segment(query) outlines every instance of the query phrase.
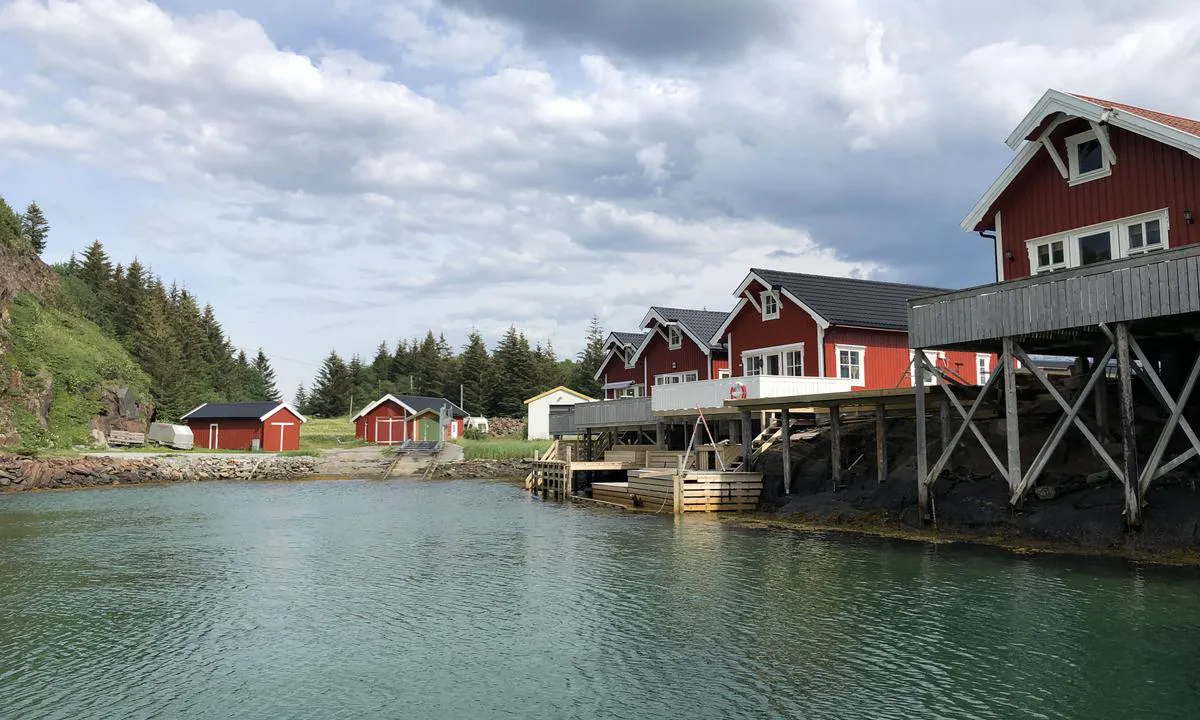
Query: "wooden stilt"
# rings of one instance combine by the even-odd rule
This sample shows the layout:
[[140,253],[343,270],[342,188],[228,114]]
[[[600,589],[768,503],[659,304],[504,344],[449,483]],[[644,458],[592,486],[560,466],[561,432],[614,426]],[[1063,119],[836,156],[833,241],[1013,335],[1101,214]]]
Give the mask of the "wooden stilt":
[[742,445],[742,453],[743,459],[742,472],[751,472],[752,447],[753,443],[752,420],[751,411],[745,410],[741,412],[740,421],[740,426]]
[[659,421],[656,425],[656,448],[659,450],[666,450],[667,428],[667,424]]
[[1131,528],[1141,527],[1141,492],[1139,467],[1137,454],[1134,409],[1132,390],[1132,365],[1129,341],[1129,331],[1126,323],[1118,323],[1115,328],[1117,349],[1119,402],[1122,431],[1124,486],[1126,521]]
[[829,409],[830,417],[831,459],[833,487],[835,491],[841,488],[842,467],[843,463],[842,456],[840,407],[832,404]]
[[[916,361],[913,365],[913,378],[914,386],[916,443],[917,461],[918,504],[920,517],[927,522],[931,519],[930,510],[928,476],[928,453],[926,431],[926,408],[925,368],[923,362]],[[920,359],[922,351],[917,349],[915,358]]]
[[790,495],[792,483],[791,460],[791,418],[790,409],[784,408],[781,414],[783,430],[781,451],[782,453],[782,465],[784,480],[784,493]]
[[881,402],[876,404],[875,413],[875,430],[876,452],[877,483],[881,483],[886,479],[888,467],[886,431],[885,404]]
[[1173,433],[1182,420],[1182,415],[1195,387],[1197,380],[1200,375],[1200,356],[1197,356],[1169,419],[1162,431],[1144,468],[1139,482],[1141,494],[1144,494],[1155,477]]
[[1013,350],[1014,343],[1012,337],[1004,337],[1002,343],[1003,351],[1001,360],[1004,370],[1004,381],[1006,436],[1008,468],[1007,479],[1011,492],[1016,490],[1021,481],[1020,439],[1017,400],[1015,357]]
[[1098,379],[1094,392],[1094,412],[1096,420],[1097,430],[1103,435],[1107,436],[1110,430],[1109,423],[1109,397],[1107,371],[1107,361],[1102,361],[1104,356],[1111,358],[1111,354],[1106,353],[1107,348],[1098,345],[1093,351],[1094,362],[1104,367]]
[[572,447],[568,445],[563,448],[563,457],[565,464],[563,472],[563,476],[559,490],[561,498],[564,499],[573,492],[572,483],[573,474],[571,469],[572,459]]
[[940,399],[939,408],[940,431],[941,447],[943,451],[950,445],[951,432],[950,423],[950,401],[944,396]]

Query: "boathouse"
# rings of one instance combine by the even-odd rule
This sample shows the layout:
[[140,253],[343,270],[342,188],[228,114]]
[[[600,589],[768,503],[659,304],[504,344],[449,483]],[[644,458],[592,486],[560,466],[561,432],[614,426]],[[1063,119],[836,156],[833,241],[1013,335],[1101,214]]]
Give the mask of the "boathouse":
[[387,394],[366,406],[352,418],[356,438],[369,443],[384,445],[398,445],[408,441],[433,441],[453,439],[462,436],[468,414],[458,406],[445,398],[425,396]]
[[[1013,131],[1006,142],[1017,154],[962,222],[963,228],[992,241],[997,279],[995,284],[909,300],[910,342],[915,349],[948,348],[967,353],[1001,352],[1000,371],[972,398],[945,393],[960,421],[952,435],[944,430],[942,448],[931,465],[925,424],[926,394],[916,393],[919,501],[924,516],[933,518],[932,490],[968,431],[983,447],[1007,485],[1012,506],[1022,505],[1067,433],[1077,431],[1122,488],[1125,521],[1138,528],[1154,483],[1200,453],[1200,439],[1184,415],[1200,372],[1200,239],[1194,216],[1200,211],[1200,122],[1120,103],[1049,90]],[[1028,420],[1017,389],[1016,363],[1032,374],[1062,412],[1052,432],[1031,456],[1021,443]],[[1055,385],[1031,358],[1038,353],[1075,357],[1078,381],[1069,387]],[[993,449],[975,416],[994,388],[1002,399],[1003,438]],[[915,374],[941,376],[941,368],[918,361]],[[1112,358],[1116,358],[1115,380],[1109,378]]]
[[180,418],[192,431],[195,448],[246,451],[259,449],[269,452],[284,452],[299,450],[300,425],[307,420],[289,404],[280,402],[248,402],[244,403],[205,403]]
[[605,356],[594,376],[595,381],[600,381],[604,399],[609,400],[628,397],[633,398],[645,396],[648,378],[645,373],[645,365],[637,360],[637,351],[648,334],[644,332],[611,332],[605,340],[604,346]]
[[529,440],[543,440],[575,434],[572,406],[584,402],[592,402],[592,398],[564,386],[560,386],[539,394],[524,401],[527,411],[527,436]]

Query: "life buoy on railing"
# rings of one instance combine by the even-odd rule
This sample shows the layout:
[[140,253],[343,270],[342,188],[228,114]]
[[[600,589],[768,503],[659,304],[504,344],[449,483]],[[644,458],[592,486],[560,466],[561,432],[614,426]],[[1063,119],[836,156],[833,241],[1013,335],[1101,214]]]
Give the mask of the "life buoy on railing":
[[747,399],[747,388],[745,384],[741,382],[736,382],[730,386],[730,399],[732,400]]

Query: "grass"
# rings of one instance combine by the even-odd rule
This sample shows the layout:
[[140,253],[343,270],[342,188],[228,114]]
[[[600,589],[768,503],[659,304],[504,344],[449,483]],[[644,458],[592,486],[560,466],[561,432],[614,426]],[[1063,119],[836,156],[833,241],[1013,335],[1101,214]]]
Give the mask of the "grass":
[[301,425],[300,432],[300,442],[301,452],[340,448],[359,447],[367,444],[356,439],[354,425],[347,416],[337,418],[309,418],[308,422]]
[[469,460],[501,460],[529,458],[535,454],[540,455],[550,447],[552,441],[533,441],[500,437],[480,440],[459,439],[454,441],[464,447],[464,459]]
[[102,410],[101,393],[104,388],[130,387],[138,397],[148,397],[149,379],[123,347],[90,321],[57,308],[44,305],[32,296],[20,295],[11,305],[11,323],[6,330],[13,349],[10,357],[0,356],[0,372],[6,367],[21,371],[27,388],[40,388],[52,377],[53,390],[48,429],[43,429],[32,414],[14,408],[13,419],[22,437],[21,450],[63,449],[90,443],[89,421]]

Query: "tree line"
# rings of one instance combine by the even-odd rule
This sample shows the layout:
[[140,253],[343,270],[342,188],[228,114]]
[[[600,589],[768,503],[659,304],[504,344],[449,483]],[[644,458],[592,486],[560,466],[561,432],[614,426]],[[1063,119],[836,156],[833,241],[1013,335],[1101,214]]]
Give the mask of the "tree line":
[[280,400],[273,368],[261,347],[252,359],[232,345],[215,316],[212,305],[201,306],[196,296],[172,283],[169,287],[136,258],[127,265],[113,264],[99,240],[94,242],[78,257],[54,266],[62,281],[64,292],[77,311],[119,341],[149,376],[158,420],[173,421],[204,402]]
[[40,255],[45,249],[50,227],[43,212],[36,202],[31,202],[23,213],[17,213],[0,195],[0,244],[12,247],[22,247],[30,249]]
[[598,398],[599,386],[594,377],[603,359],[603,331],[598,319],[594,317],[588,330],[584,349],[573,359],[558,359],[551,343],[531,345],[526,335],[512,326],[490,351],[480,333],[474,330],[457,354],[443,336],[436,336],[429,330],[423,339],[401,340],[391,347],[382,341],[370,361],[355,355],[346,360],[334,350],[329,353],[308,389],[301,385],[294,400],[302,413],[323,417],[343,416],[386,394],[443,397],[461,405],[472,415],[492,417],[524,417],[524,400],[561,384]]

